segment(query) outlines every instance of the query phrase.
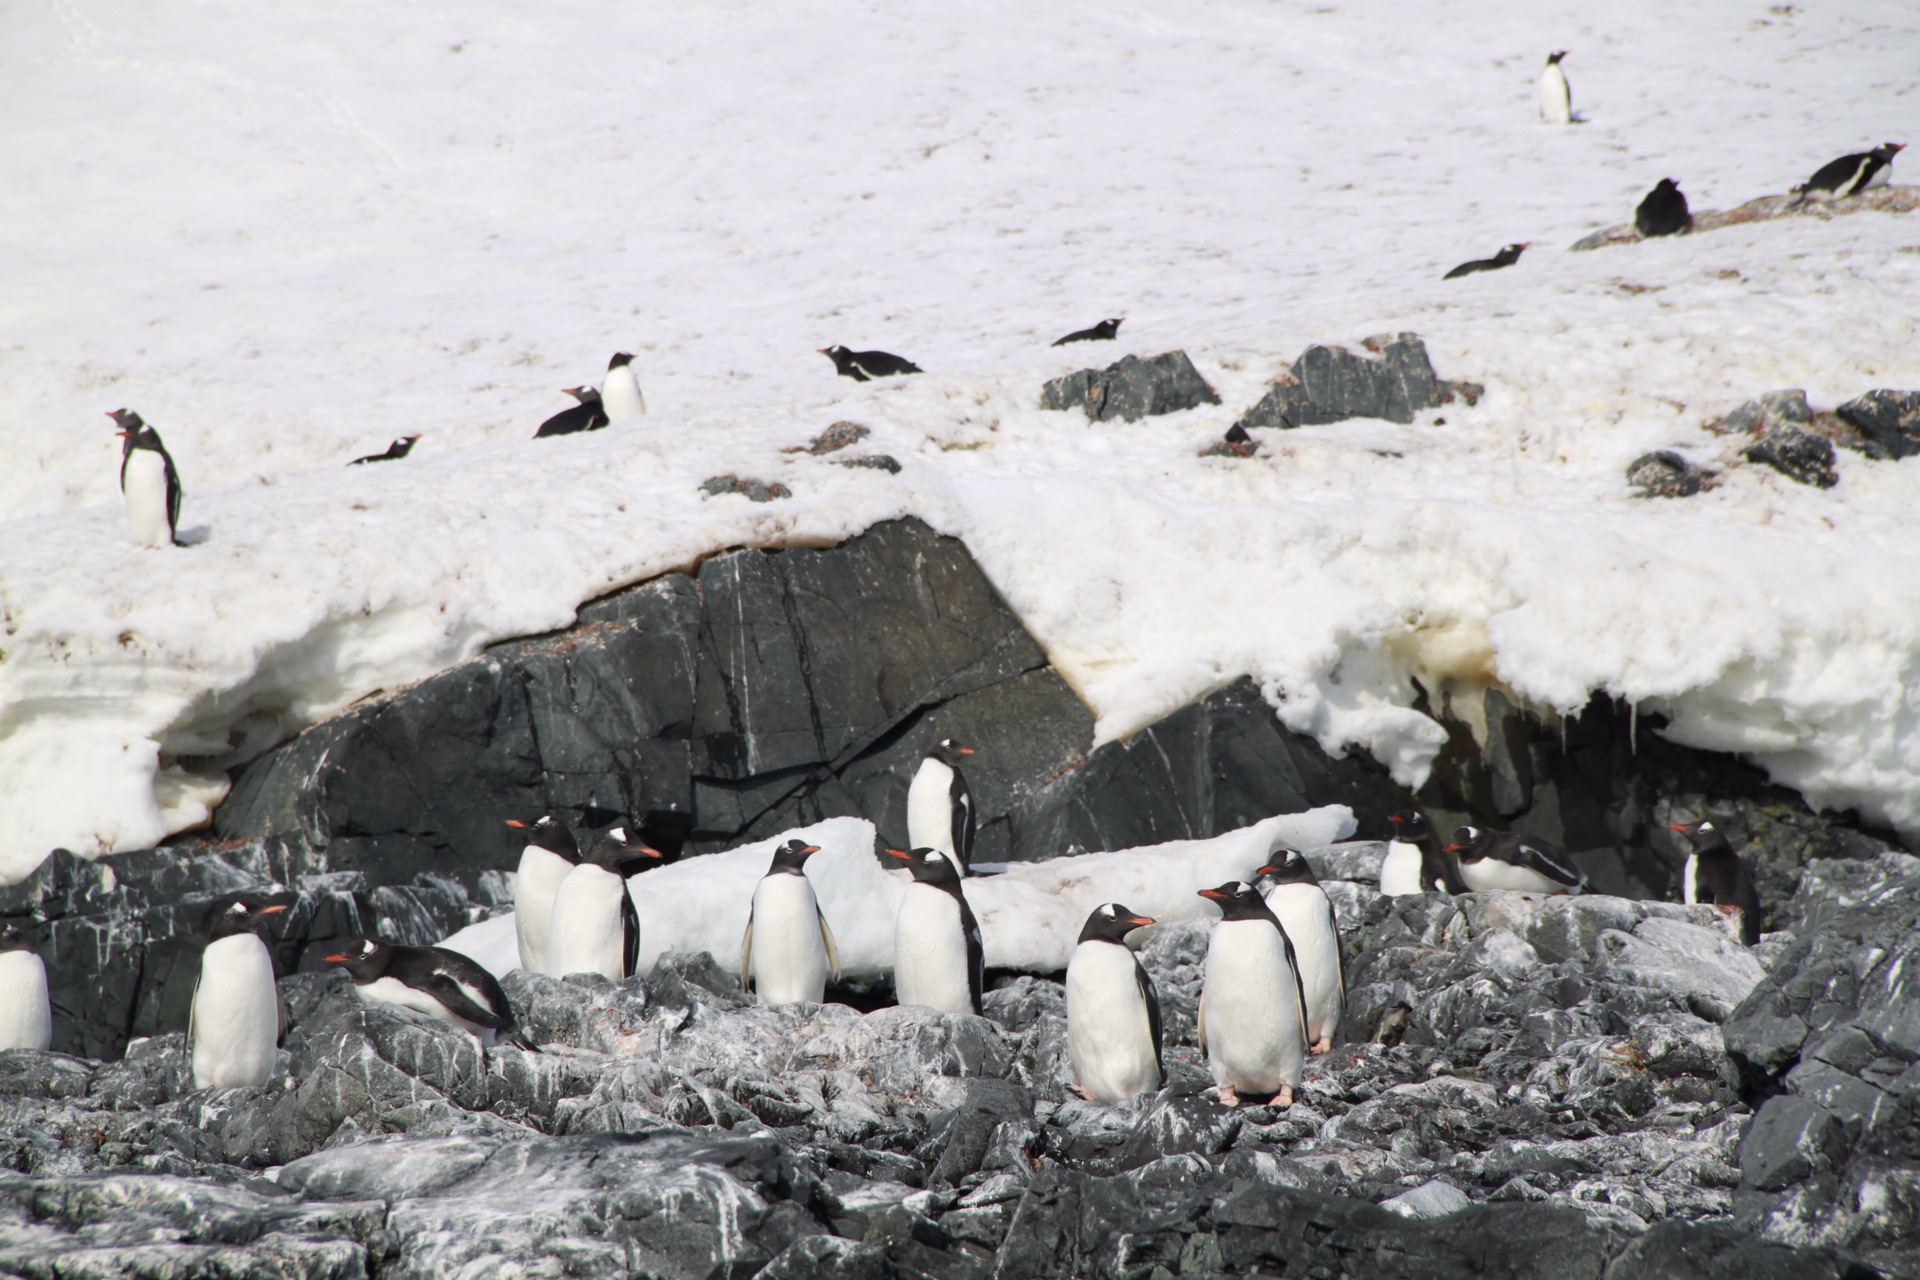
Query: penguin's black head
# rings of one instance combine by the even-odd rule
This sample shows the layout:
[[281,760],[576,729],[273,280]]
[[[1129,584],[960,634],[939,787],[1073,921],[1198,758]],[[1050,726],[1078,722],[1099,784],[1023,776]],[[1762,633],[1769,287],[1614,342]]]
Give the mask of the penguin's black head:
[[1556,65],[1567,56],[1569,51],[1563,50],[1550,53],[1547,60],[1549,65]]
[[563,389],[564,394],[570,395],[584,405],[597,405],[602,401],[598,389],[588,386],[582,386],[573,388]]
[[1318,885],[1318,880],[1310,864],[1298,850],[1288,848],[1274,851],[1269,857],[1268,865],[1260,867],[1257,875],[1276,884],[1294,884],[1301,883]]
[[1662,178],[1656,187],[1656,191],[1678,192],[1679,187],[1678,181],[1670,178]]
[[617,352],[611,358],[608,365],[608,371],[629,365],[634,358],[631,353]]
[[946,853],[928,846],[907,851],[889,849],[888,854],[906,862],[914,880],[943,887],[958,887],[961,877],[958,866]]
[[395,953],[392,944],[376,939],[350,939],[340,952],[324,957],[328,963],[339,965],[347,971],[358,986],[375,981],[384,975]]
[[1224,440],[1229,444],[1246,445],[1254,443],[1251,437],[1244,427],[1236,423],[1230,427],[1224,436]]
[[21,931],[14,927],[9,926],[0,930],[0,954],[18,951],[33,951],[32,945]]
[[809,845],[795,837],[776,849],[767,874],[783,874],[804,875],[804,866],[807,859],[821,850],[818,845]]
[[1497,256],[1498,260],[1509,265],[1518,261],[1525,250],[1530,247],[1531,242],[1522,242],[1506,245],[1500,250]]
[[1416,810],[1403,810],[1390,815],[1388,820],[1394,825],[1389,839],[1402,840],[1411,843],[1417,843],[1426,839],[1430,833],[1424,816]]
[[1118,330],[1125,318],[1111,318],[1102,321],[1095,327],[1095,331],[1101,338],[1112,339],[1116,337]]
[[107,413],[118,425],[118,434],[125,436],[136,434],[144,428],[146,424],[137,412],[123,408]]
[[1726,837],[1710,820],[1703,819],[1693,824],[1669,824],[1669,829],[1687,837],[1696,853],[1703,853],[1721,846],[1731,847]]
[[611,828],[598,837],[582,860],[624,877],[633,875],[653,864],[646,860],[661,860],[661,854],[630,835],[625,825],[621,824]]
[[526,843],[555,853],[576,864],[580,861],[577,840],[570,828],[550,814],[541,817],[531,824],[511,819],[507,820],[506,826],[525,833]]
[[1906,145],[1889,141],[1884,143],[1877,150],[1881,153],[1884,162],[1891,162],[1897,153],[1904,149]]
[[974,753],[972,748],[961,745],[957,740],[949,738],[940,741],[928,751],[927,755],[955,768],[961,763],[961,759]]
[[1199,895],[1215,902],[1221,907],[1224,922],[1256,918],[1273,918],[1262,895],[1254,886],[1243,881],[1230,881],[1214,889],[1199,890]]
[[1156,922],[1153,918],[1143,916],[1117,903],[1107,903],[1093,910],[1088,917],[1078,938],[1078,942],[1103,941],[1124,944],[1125,937],[1134,929],[1149,926]]
[[243,933],[252,932],[268,917],[283,913],[287,910],[286,904],[264,905],[238,898],[216,916],[211,931],[211,941]]
[[1446,852],[1453,853],[1467,852],[1485,839],[1487,833],[1478,827],[1469,825],[1458,828],[1446,848]]

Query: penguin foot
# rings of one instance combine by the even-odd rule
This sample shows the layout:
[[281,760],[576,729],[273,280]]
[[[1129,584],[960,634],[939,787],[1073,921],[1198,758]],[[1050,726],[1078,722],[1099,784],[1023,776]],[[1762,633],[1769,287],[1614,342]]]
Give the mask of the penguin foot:
[[1240,1103],[1237,1093],[1231,1085],[1221,1084],[1218,1090],[1219,1099],[1222,1105],[1231,1108],[1237,1108]]
[[1314,1054],[1325,1054],[1331,1050],[1332,1045],[1330,1036],[1326,1036],[1314,1044],[1311,1048],[1310,1052]]
[[1077,1084],[1073,1086],[1075,1092],[1079,1094],[1082,1098],[1090,1102],[1098,1101],[1092,1093],[1086,1088]]
[[1273,1105],[1284,1107],[1289,1107],[1293,1104],[1294,1098],[1292,1086],[1283,1084],[1273,1100]]

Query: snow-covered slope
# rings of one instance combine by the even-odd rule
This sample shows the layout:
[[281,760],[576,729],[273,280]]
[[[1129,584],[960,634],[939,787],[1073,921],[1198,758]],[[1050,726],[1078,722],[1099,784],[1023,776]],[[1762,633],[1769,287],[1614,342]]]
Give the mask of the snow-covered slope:
[[[1874,386],[1920,386],[1920,221],[1877,214],[1769,223],[1583,255],[1562,250],[1671,174],[1701,207],[1784,189],[1838,153],[1916,133],[1920,11],[1894,2],[1843,7],[1489,2],[1470,15],[1413,4],[997,2],[938,11],[883,5],[282,5],[245,9],[80,0],[10,13],[1,49],[0,255],[0,776],[0,875],[19,875],[55,843],[90,852],[141,846],[205,817],[226,763],[373,690],[421,677],[498,638],[562,625],[582,599],[732,544],[832,539],[905,511],[964,538],[1113,738],[1242,671],[1261,679],[1289,725],[1369,747],[1414,781],[1439,737],[1407,704],[1409,672],[1502,682],[1540,706],[1575,707],[1596,687],[1666,710],[1684,742],[1745,752],[1810,798],[1920,829],[1920,731],[1909,702],[1920,645],[1920,551],[1908,532],[1920,467],[1843,458],[1838,488],[1815,493],[1754,467],[1685,503],[1631,499],[1621,468],[1651,446],[1725,458],[1700,425],[1758,390],[1798,384],[1825,406]],[[1403,328],[1425,334],[1442,377],[1485,382],[1488,397],[1402,427],[1366,422],[1268,434],[1257,462],[1195,458],[1307,344]],[[1225,403],[1128,427],[1037,409],[1040,381],[1073,367],[1184,347]],[[160,428],[183,471],[190,549],[144,551],[126,537],[108,411],[129,405]],[[616,350],[633,350],[652,415],[590,437],[527,439]],[[897,477],[781,452],[846,417],[905,465]],[[816,348],[839,342],[909,355],[928,375],[866,386],[838,379]],[[1531,85],[1546,50],[1565,47],[1579,126],[1539,125]],[[795,496],[764,507],[696,491],[722,471],[784,481]],[[1518,239],[1537,246],[1512,270],[1442,283],[1444,269]],[[1109,315],[1127,316],[1119,343],[1049,349],[1050,339]],[[406,462],[345,471],[340,464],[416,430],[425,436]]]

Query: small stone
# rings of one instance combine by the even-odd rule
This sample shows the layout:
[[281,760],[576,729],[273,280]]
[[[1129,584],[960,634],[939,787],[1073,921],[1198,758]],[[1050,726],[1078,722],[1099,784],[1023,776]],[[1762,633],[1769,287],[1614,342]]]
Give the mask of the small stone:
[[901,470],[901,464],[890,455],[871,455],[840,460],[836,463],[842,467],[880,470],[897,475]]
[[1405,1217],[1423,1220],[1444,1218],[1464,1209],[1471,1203],[1467,1195],[1449,1183],[1435,1179],[1382,1202],[1381,1207]]
[[756,503],[766,503],[778,498],[791,498],[791,492],[786,486],[777,482],[766,482],[751,478],[741,478],[730,474],[709,478],[699,488],[709,496],[718,496],[730,493],[738,493]]
[[1646,496],[1671,497],[1687,497],[1714,486],[1715,473],[1709,469],[1696,466],[1675,451],[1661,450],[1645,454],[1634,460],[1625,471],[1628,483],[1645,491]]
[[820,455],[846,448],[870,435],[869,428],[850,421],[842,420],[832,424],[809,443],[805,450],[809,454]]

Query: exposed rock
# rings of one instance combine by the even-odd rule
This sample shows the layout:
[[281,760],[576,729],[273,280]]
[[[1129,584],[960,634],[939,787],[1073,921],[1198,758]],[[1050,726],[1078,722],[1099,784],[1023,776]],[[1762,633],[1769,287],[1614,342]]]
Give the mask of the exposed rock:
[[803,451],[816,456],[844,449],[868,437],[871,433],[869,428],[854,422],[842,420],[834,422],[824,431],[817,436],[802,450],[791,450],[795,452]]
[[1645,454],[1634,460],[1627,469],[1626,478],[1629,484],[1642,489],[1648,496],[1671,497],[1691,496],[1713,485],[1715,474],[1711,469],[1697,466],[1675,451],[1661,450]]
[[1051,411],[1079,407],[1094,421],[1123,420],[1128,421],[1187,410],[1203,404],[1219,404],[1219,397],[1203,379],[1184,351],[1171,351],[1145,360],[1131,354],[1103,370],[1086,369],[1047,382],[1042,393],[1043,406]]
[[[1903,213],[1920,209],[1920,187],[1888,185],[1871,189],[1858,196],[1832,201],[1804,200],[1793,194],[1764,196],[1727,211],[1693,211],[1692,234],[1758,221],[1800,216],[1828,219],[1864,211]],[[1637,243],[1643,239],[1632,223],[1608,227],[1577,240],[1570,248],[1579,251],[1620,244]]]
[[1920,391],[1876,389],[1837,407],[1838,416],[1868,437],[1890,458],[1895,459],[1920,453]]
[[1422,340],[1416,334],[1400,333],[1369,337],[1362,345],[1383,357],[1375,361],[1336,347],[1312,345],[1236,425],[1242,429],[1298,427],[1364,417],[1409,424],[1420,410],[1451,402],[1458,393],[1473,404],[1482,389],[1472,384],[1455,385],[1437,379]]
[[752,478],[742,478],[729,474],[710,478],[699,487],[710,497],[737,493],[756,503],[765,503],[778,499],[791,497],[791,491],[783,484],[776,482],[767,482]]
[[1830,488],[1839,481],[1834,469],[1835,453],[1830,441],[1809,431],[1793,426],[1774,426],[1767,429],[1766,434],[1745,450],[1744,455],[1749,461],[1767,465],[1798,482],[1821,488]]
[[847,468],[880,470],[897,475],[901,470],[901,464],[890,455],[870,455],[840,460],[836,464]]

